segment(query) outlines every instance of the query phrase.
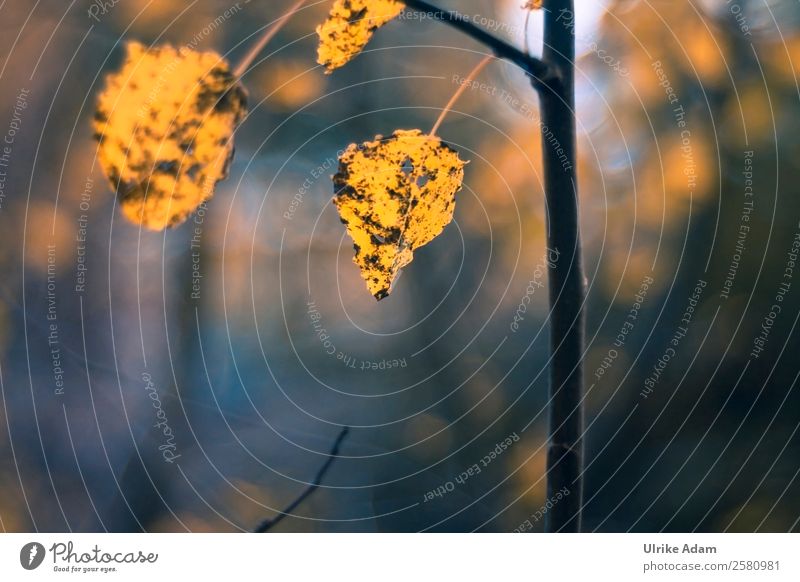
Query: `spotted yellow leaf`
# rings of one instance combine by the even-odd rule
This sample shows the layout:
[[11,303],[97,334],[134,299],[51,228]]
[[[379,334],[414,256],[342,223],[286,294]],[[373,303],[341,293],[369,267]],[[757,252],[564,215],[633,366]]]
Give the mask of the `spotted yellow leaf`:
[[127,44],[125,59],[119,71],[108,75],[104,89],[99,97],[93,124],[96,138],[99,142],[98,157],[101,166],[117,193],[122,212],[128,219],[149,229],[159,230],[180,224],[204,201],[212,196],[216,183],[226,177],[233,152],[233,133],[246,112],[246,94],[242,86],[234,79],[227,63],[217,54],[167,46],[149,48],[137,42]]
[[404,3],[393,0],[335,0],[328,17],[316,30],[319,37],[318,54],[318,63],[326,66],[328,73],[350,61],[367,45],[375,30],[400,14],[404,8]]
[[435,136],[424,134],[418,130],[398,130],[387,139],[377,136],[374,140],[360,145],[351,144],[340,157],[338,173],[333,177],[336,194],[333,201],[354,243],[354,261],[358,266],[370,292],[379,300],[387,296],[399,271],[413,260],[413,251],[433,240],[452,219],[456,193],[461,189],[465,164],[454,150]]

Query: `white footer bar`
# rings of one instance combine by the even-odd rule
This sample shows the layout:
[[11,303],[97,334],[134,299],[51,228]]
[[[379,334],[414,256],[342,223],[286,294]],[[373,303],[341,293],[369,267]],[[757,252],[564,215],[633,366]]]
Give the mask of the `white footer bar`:
[[800,536],[789,534],[465,534],[268,534],[0,534],[0,572],[5,580],[170,580],[189,575],[200,575],[202,580],[316,580],[358,582],[428,580],[482,581],[500,579],[579,581],[585,579],[613,580],[619,582],[645,580],[754,580],[759,581],[800,580]]

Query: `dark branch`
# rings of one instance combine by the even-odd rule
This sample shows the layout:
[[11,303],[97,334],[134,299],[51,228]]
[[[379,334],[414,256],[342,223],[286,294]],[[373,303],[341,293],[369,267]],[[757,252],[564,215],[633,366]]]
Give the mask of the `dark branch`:
[[[580,532],[582,504],[583,366],[585,285],[582,264],[576,167],[577,163],[574,76],[575,37],[571,22],[559,18],[560,13],[574,14],[574,0],[545,0],[544,59],[560,70],[560,81],[539,92],[542,117],[542,136],[548,229],[548,248],[558,256],[549,266],[549,289],[551,313],[550,421],[547,463],[547,498],[551,499],[564,489],[571,492],[547,512],[545,528],[548,532]],[[559,147],[555,148],[552,139],[556,139]]]
[[535,86],[546,85],[558,77],[556,69],[547,63],[522,51],[490,34],[470,21],[468,17],[454,11],[443,10],[423,0],[403,0],[404,4],[408,7],[430,14],[432,18],[439,20],[457,29],[491,49],[496,56],[514,63],[532,77]]
[[322,480],[334,461],[338,454],[340,446],[349,431],[349,427],[344,427],[339,434],[334,443],[330,451],[328,458],[320,468],[310,485],[299,496],[274,518],[264,520],[254,529],[254,533],[263,533],[268,531],[281,521],[295,509],[319,487]]

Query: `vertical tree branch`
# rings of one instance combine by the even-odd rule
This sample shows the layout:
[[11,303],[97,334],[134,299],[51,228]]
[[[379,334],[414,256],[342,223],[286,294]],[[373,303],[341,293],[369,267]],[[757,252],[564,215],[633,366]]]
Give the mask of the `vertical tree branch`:
[[575,46],[573,0],[545,0],[543,61],[557,68],[557,78],[543,87],[538,85],[541,106],[545,188],[548,230],[547,238],[549,249],[558,253],[558,259],[549,263],[549,285],[551,317],[550,423],[547,462],[547,497],[552,500],[559,492],[568,493],[547,514],[545,531],[579,531],[582,500],[582,485],[583,379],[582,358],[584,339],[584,314],[585,285],[582,266],[576,169],[576,129],[574,95]]
[[466,17],[455,12],[438,9],[425,0],[403,0],[408,7],[426,12],[491,48],[496,56],[516,64],[528,73],[532,84],[540,96],[545,184],[548,229],[547,246],[558,255],[558,260],[549,262],[549,288],[551,315],[550,428],[547,467],[547,497],[552,499],[562,492],[559,502],[547,513],[546,531],[579,531],[581,526],[582,490],[583,377],[584,315],[585,288],[580,237],[576,164],[576,129],[574,95],[575,45],[573,0],[544,0],[544,46],[542,59],[538,59],[496,38],[477,27]]

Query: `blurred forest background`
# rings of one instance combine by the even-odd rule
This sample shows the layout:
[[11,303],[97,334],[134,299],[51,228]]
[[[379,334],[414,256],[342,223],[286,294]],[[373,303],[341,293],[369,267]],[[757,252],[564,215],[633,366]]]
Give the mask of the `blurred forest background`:
[[[264,27],[288,9],[288,2],[129,0],[111,2],[9,1],[0,4],[0,135],[5,139],[0,160],[0,388],[0,527],[6,531],[245,531],[295,498],[318,470],[342,424],[353,428],[321,488],[275,531],[541,531],[543,525],[548,343],[541,152],[536,96],[522,74],[506,63],[492,62],[451,112],[438,134],[469,160],[453,223],[404,270],[391,296],[377,304],[367,292],[331,200],[337,150],[401,128],[429,129],[443,105],[486,50],[443,24],[408,13],[383,27],[356,61],[329,76],[315,63],[316,35],[331,3],[313,1],[283,29],[245,78],[251,114],[238,131],[232,173],[197,217],[165,234],[142,231],[122,218],[97,161],[90,120],[105,74],[120,66],[125,40],[213,49],[236,63]],[[585,531],[798,531],[800,512],[800,390],[797,386],[800,290],[794,242],[800,231],[800,6],[796,0],[589,1],[577,3],[579,172],[588,289]],[[523,46],[522,0],[442,0],[510,42]],[[541,15],[532,15],[530,45],[540,51]]]

